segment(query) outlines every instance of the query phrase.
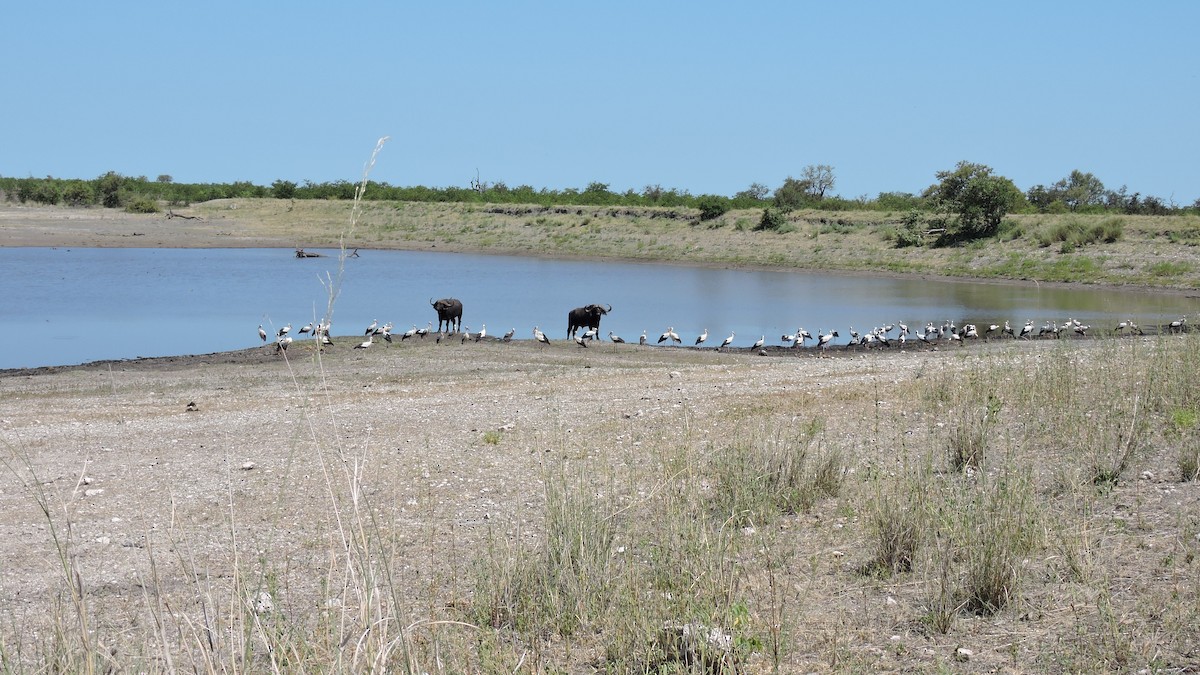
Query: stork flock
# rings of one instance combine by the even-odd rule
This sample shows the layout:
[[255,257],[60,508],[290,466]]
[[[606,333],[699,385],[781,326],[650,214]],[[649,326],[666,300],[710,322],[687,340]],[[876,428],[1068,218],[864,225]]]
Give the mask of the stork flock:
[[[999,339],[1029,340],[1061,337],[1068,335],[1086,337],[1092,334],[1092,327],[1072,317],[1060,324],[1056,321],[1047,321],[1036,329],[1032,319],[1015,329],[1007,319],[1003,324],[989,324],[981,331],[975,323],[958,324],[950,319],[937,324],[928,321],[920,329],[912,329],[903,321],[877,326],[861,333],[849,326],[849,339],[843,347],[886,348],[895,346],[902,349],[909,343],[933,347],[943,344],[964,344],[968,341]],[[803,348],[811,340],[821,354],[834,345],[834,340],[841,337],[838,330],[818,331],[814,334],[799,326],[795,333],[780,335],[781,346],[791,348]],[[364,340],[354,345],[354,349],[369,349],[377,338],[391,345],[394,338],[392,321],[380,325],[376,319],[363,332]],[[310,335],[321,347],[333,345],[329,324],[324,322],[310,322],[296,331],[299,336]],[[456,336],[461,344],[471,341],[478,343],[489,338],[485,323],[473,334],[467,325],[460,332],[436,333],[437,344]],[[292,324],[288,323],[276,331],[273,342],[276,353],[284,352],[292,342]],[[654,345],[683,346],[683,339],[672,325],[658,336]],[[1110,331],[1111,335],[1145,335],[1137,323],[1130,319],[1121,321]],[[411,338],[426,338],[432,330],[432,321],[420,329],[415,325],[398,336],[402,342]],[[592,328],[570,339],[579,347],[585,348],[598,339],[598,329]],[[1186,316],[1158,327],[1160,332],[1181,333],[1188,329]],[[705,327],[692,343],[691,348],[703,348],[709,337],[709,330]],[[549,345],[552,341],[535,325],[531,334],[535,342]],[[492,336],[492,340],[504,342],[513,341],[516,331],[514,327],[500,336]],[[748,348],[752,352],[764,350],[767,336],[762,335]],[[719,351],[731,347],[736,333],[731,332],[715,349]],[[613,344],[625,344],[626,340],[610,330],[606,335]],[[260,323],[258,333],[262,343],[266,344],[271,336]],[[644,329],[637,342],[644,346],[651,343]]]

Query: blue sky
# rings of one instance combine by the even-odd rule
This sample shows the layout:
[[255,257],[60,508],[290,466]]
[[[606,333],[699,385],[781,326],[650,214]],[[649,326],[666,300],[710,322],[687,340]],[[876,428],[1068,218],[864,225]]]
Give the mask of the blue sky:
[[921,191],[960,159],[987,164],[1022,188],[1051,183],[1078,169],[1093,173],[1106,184],[1189,204],[1200,197],[1200,55],[1194,47],[1200,2],[1029,2],[685,2],[637,3],[459,2],[453,3],[159,2],[9,2],[1,31],[0,175],[92,178],[110,170],[133,176],[169,174],[178,182],[357,181],[378,137],[391,136],[370,177],[396,185],[467,186],[477,172],[484,181],[560,189],[601,181],[617,192],[657,184],[691,192],[731,195],[757,182],[773,189],[811,163],[833,165],[842,197]]

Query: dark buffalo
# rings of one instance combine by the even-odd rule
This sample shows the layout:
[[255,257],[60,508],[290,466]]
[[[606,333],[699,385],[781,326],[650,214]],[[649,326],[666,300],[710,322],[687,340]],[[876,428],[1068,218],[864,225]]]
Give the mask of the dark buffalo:
[[458,332],[460,326],[463,309],[463,305],[458,299],[452,298],[446,298],[435,301],[430,298],[430,303],[436,311],[438,316],[439,322],[438,331],[442,332],[444,324],[446,331]]
[[586,306],[573,309],[569,312],[567,338],[574,338],[578,329],[583,328],[595,329],[598,331],[601,316],[612,311],[612,305],[604,306],[595,304],[591,304]]

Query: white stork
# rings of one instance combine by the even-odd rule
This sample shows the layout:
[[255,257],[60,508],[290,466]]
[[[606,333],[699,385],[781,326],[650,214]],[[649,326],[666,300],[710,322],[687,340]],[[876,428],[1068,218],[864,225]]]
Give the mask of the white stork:
[[267,338],[267,334],[262,325],[260,324],[258,327],[258,333],[262,342],[265,343]]
[[372,335],[377,327],[378,325],[377,319],[375,319],[366,330],[363,335]]
[[752,351],[762,348],[765,342],[765,335],[764,335],[752,345],[751,350]]
[[708,331],[706,327],[700,336],[698,336],[695,341],[694,346],[699,346],[707,340],[708,336]]
[[838,332],[836,330],[832,330],[829,334],[818,334],[817,342],[817,346],[824,350],[828,348],[828,344],[836,337],[840,337]]
[[612,331],[608,331],[608,335],[610,339],[613,343],[625,343],[625,340],[619,336],[615,335]]
[[730,345],[733,341],[735,336],[735,332],[731,332],[731,333],[721,344],[717,349],[719,350]]
[[540,331],[538,326],[535,326],[533,330],[533,335],[536,341],[545,344],[550,344],[550,341],[544,333]]

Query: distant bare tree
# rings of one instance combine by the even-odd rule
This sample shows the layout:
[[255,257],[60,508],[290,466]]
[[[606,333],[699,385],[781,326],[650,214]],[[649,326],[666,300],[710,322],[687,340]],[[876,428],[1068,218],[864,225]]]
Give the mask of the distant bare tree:
[[756,201],[760,201],[764,199],[770,194],[770,189],[765,185],[757,182],[751,184],[747,189],[737,193],[734,198],[745,199],[751,199]]
[[488,190],[488,184],[480,180],[478,168],[475,177],[471,182],[471,189],[482,195]]
[[809,195],[819,200],[823,199],[828,191],[833,189],[836,181],[832,165],[807,165],[802,172],[802,181],[807,184],[807,190]]

